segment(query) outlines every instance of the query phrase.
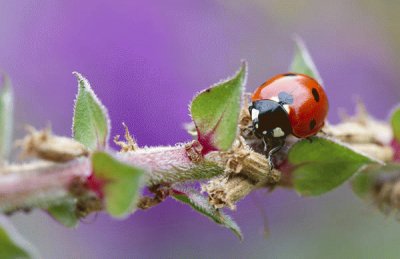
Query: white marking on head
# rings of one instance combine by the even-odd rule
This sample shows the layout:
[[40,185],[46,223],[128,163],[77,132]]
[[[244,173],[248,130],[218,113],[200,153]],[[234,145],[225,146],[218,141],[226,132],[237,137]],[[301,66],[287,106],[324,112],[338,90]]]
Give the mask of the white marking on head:
[[252,111],[252,115],[251,113],[252,119],[253,120],[258,119],[259,111],[259,110],[253,108]]
[[257,130],[259,126],[259,125],[258,122],[255,126]]
[[277,96],[273,96],[275,97],[270,98],[270,100],[277,102],[279,102],[279,97]]
[[265,135],[267,134],[267,131],[263,131],[262,134]]
[[284,105],[283,106],[283,107],[289,115],[290,111],[290,106],[286,104]]
[[277,137],[276,138],[284,136],[285,134],[281,128],[279,127],[278,127],[274,129],[273,132],[273,137]]

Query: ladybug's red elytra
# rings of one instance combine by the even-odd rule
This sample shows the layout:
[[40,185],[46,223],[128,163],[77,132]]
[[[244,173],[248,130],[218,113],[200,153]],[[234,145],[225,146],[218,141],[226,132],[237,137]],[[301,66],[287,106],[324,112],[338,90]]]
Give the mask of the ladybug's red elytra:
[[264,140],[265,146],[265,150],[272,166],[271,160],[271,156],[283,146],[286,137],[291,134],[299,138],[306,138],[317,134],[323,126],[328,112],[328,98],[322,86],[314,79],[304,74],[292,73],[288,73],[275,76],[268,80],[255,90],[251,98],[252,102],[249,108],[253,124],[253,130],[256,136]]

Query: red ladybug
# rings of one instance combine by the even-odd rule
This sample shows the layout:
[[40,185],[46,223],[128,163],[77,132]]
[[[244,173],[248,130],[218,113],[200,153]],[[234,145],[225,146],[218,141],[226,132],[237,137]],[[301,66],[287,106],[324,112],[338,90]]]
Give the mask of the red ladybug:
[[249,108],[253,123],[253,130],[256,136],[263,139],[268,157],[271,159],[271,155],[276,152],[284,145],[284,140],[290,133],[299,138],[306,138],[314,135],[320,131],[324,124],[328,111],[328,100],[324,90],[320,84],[314,79],[304,74],[290,73],[275,76],[264,83],[253,92],[252,99],[252,104]]

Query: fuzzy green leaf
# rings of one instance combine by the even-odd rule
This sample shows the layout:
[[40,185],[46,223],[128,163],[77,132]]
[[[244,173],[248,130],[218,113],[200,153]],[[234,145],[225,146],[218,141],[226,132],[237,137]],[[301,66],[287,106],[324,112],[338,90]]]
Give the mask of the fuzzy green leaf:
[[4,218],[0,218],[0,258],[4,259],[25,258],[38,258],[37,252],[35,250],[28,242],[24,240],[21,236],[8,221]]
[[92,157],[93,168],[95,177],[105,183],[103,191],[104,191],[106,204],[106,209],[111,216],[118,218],[125,218],[135,210],[141,189],[144,183],[145,172],[142,169],[128,165],[116,159],[110,155],[104,152],[95,152]]
[[379,164],[380,165],[375,165],[369,166],[362,170],[357,173],[351,182],[352,188],[355,194],[356,194],[361,198],[367,198],[371,193],[375,185],[380,177],[382,177],[386,179],[391,176],[397,179],[397,176],[400,171],[400,164],[387,164],[383,165]]
[[392,112],[391,119],[391,123],[393,131],[394,136],[399,143],[400,141],[400,107],[398,107]]
[[172,195],[172,197],[177,200],[192,207],[196,211],[206,216],[212,220],[216,223],[221,225],[229,229],[242,241],[243,237],[240,228],[232,218],[221,211],[214,208],[205,197],[195,190],[186,188],[183,189],[178,189],[178,191],[182,193]]
[[302,195],[312,195],[310,196],[320,195],[337,187],[343,183],[363,167],[370,164],[378,162],[343,145],[328,139],[313,137],[311,142],[308,140],[303,140],[296,143],[291,149],[288,156],[289,162],[294,167],[293,174],[293,181],[295,190]]
[[299,37],[296,37],[295,40],[295,54],[290,67],[288,71],[307,75],[317,80],[321,85],[323,83],[318,71],[311,57],[311,56],[304,43]]
[[76,202],[73,198],[69,198],[58,204],[50,206],[52,207],[47,208],[48,213],[56,220],[65,226],[70,228],[78,226],[79,220],[76,214]]
[[106,108],[102,104],[93,91],[87,79],[75,71],[74,74],[78,80],[78,94],[75,102],[73,122],[73,137],[87,147],[93,149],[106,147],[109,139],[110,125],[108,113]]
[[191,104],[191,114],[197,130],[199,142],[205,147],[207,151],[218,150],[226,150],[230,148],[237,134],[237,128],[241,104],[241,99],[246,79],[246,63],[243,63],[242,67],[236,75],[209,88],[203,91],[195,97]]
[[0,75],[0,161],[4,159],[5,160],[8,158],[11,148],[13,128],[13,95],[11,83],[9,78],[5,75]]

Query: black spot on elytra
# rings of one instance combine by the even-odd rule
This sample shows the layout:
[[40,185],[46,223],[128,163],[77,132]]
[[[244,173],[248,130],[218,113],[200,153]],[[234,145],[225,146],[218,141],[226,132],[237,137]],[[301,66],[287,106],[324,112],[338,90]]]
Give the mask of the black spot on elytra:
[[315,128],[316,124],[315,118],[314,120],[313,118],[310,122],[310,125],[309,126],[312,131],[314,128]]
[[294,100],[292,95],[286,92],[280,92],[278,95],[279,103],[284,104],[292,104]]
[[297,74],[293,73],[285,73],[287,74],[283,74],[283,76],[297,76]]
[[207,93],[211,92],[211,88],[208,88],[208,89],[204,91]]
[[316,88],[312,88],[312,93],[314,98],[316,102],[319,102],[320,96],[319,98],[319,94]]

